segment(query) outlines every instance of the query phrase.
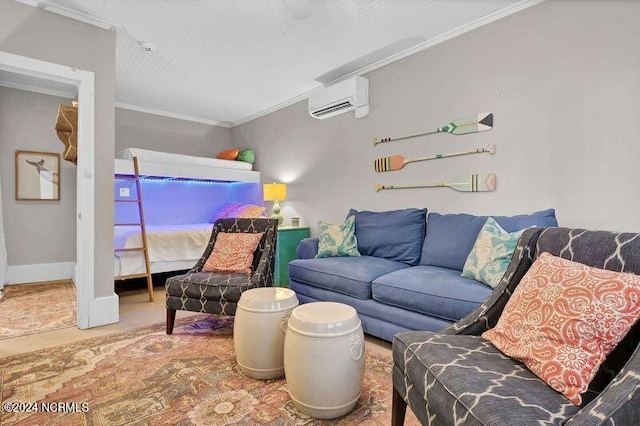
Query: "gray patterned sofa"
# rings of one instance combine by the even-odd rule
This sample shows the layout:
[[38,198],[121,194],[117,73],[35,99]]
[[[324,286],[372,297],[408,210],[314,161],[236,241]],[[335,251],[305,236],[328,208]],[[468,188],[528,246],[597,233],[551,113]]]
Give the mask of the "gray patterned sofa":
[[407,403],[423,424],[442,425],[544,425],[548,424],[585,425],[640,425],[640,322],[636,323],[627,335],[606,359],[591,383],[581,406],[574,405],[539,379],[521,363],[504,355],[480,335],[486,330],[495,326],[510,296],[535,259],[545,252],[591,266],[610,270],[640,274],[640,234],[608,232],[561,228],[527,229],[522,237],[507,271],[500,284],[485,302],[460,321],[439,332],[404,332],[396,335],[393,342],[393,425],[403,425]]
[[[260,218],[245,219],[241,218],[218,219],[213,226],[212,234],[203,254],[195,266],[185,274],[172,277],[166,280],[166,306],[167,310],[166,325],[166,334],[172,334],[177,310],[183,310],[223,315],[234,315],[242,292],[252,288],[273,286],[273,281],[277,232],[277,220]],[[210,255],[219,233],[264,233],[254,254],[251,274],[234,274],[210,272],[203,272],[202,268]]]

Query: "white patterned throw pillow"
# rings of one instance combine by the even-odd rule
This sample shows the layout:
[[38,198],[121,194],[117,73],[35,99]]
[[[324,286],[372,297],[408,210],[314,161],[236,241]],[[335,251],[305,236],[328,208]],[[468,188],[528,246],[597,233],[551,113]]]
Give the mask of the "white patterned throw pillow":
[[497,287],[506,271],[521,235],[525,229],[512,233],[506,232],[493,218],[489,217],[483,226],[471,251],[466,261],[463,269],[462,276],[475,279],[484,283],[493,288]]

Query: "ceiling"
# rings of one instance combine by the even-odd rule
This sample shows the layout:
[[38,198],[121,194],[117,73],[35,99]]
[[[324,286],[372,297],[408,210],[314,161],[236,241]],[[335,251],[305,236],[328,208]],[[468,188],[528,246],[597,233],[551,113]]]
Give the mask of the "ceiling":
[[[237,125],[300,100],[326,84],[371,70],[452,37],[543,1],[541,0],[202,0],[17,0],[57,13],[117,31],[116,54],[116,106],[225,126]],[[145,42],[153,45],[149,53],[142,47]]]

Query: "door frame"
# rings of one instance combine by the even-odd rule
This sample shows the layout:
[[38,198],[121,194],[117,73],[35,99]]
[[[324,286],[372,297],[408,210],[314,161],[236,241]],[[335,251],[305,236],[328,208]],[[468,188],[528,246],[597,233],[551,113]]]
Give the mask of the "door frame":
[[0,51],[0,70],[56,82],[61,82],[78,87],[78,150],[76,228],[77,232],[76,266],[77,312],[77,324],[79,328],[84,329],[91,327],[89,314],[91,303],[95,295],[94,283],[95,239],[94,229],[95,213],[94,200],[95,176],[95,84],[93,72],[83,70]]

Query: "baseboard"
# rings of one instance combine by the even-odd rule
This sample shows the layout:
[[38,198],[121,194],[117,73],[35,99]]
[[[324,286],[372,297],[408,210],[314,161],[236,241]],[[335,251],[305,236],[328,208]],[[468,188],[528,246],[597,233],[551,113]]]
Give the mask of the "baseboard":
[[74,279],[76,274],[76,262],[61,262],[59,263],[33,264],[29,265],[17,265],[9,266],[7,271],[8,279],[8,284],[17,284],[59,280],[66,279]]
[[119,297],[114,293],[114,295],[96,298],[89,301],[89,322],[88,327],[82,327],[82,324],[78,324],[80,328],[90,328],[119,322]]

